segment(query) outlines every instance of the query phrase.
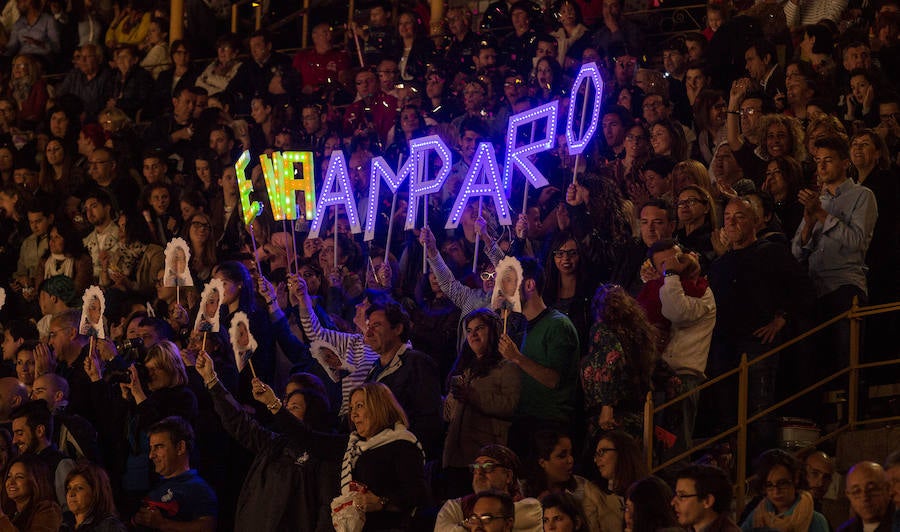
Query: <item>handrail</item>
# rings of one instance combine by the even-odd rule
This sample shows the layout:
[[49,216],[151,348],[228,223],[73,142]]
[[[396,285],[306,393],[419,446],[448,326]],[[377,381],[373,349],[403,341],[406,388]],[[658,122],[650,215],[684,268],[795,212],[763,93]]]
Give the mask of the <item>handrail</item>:
[[[785,342],[753,359],[749,364],[752,365],[762,361],[778,352],[804,340],[814,334],[847,317],[850,311],[848,310],[834,317],[790,340]],[[654,413],[658,413],[671,405],[691,396],[695,393],[707,388],[739,372],[739,368],[735,368],[703,383],[692,390],[683,393],[655,408]]]
[[[654,407],[652,394],[648,393],[644,409],[644,438],[645,456],[648,467],[654,473],[688,458],[697,451],[708,447],[737,432],[738,438],[736,453],[736,483],[738,488],[735,501],[739,511],[744,507],[744,485],[747,479],[747,437],[749,424],[759,420],[791,402],[843,376],[848,375],[848,421],[815,441],[814,445],[830,439],[846,431],[861,426],[900,420],[900,416],[892,416],[866,420],[858,420],[859,376],[861,370],[879,367],[900,365],[900,359],[860,363],[860,323],[864,317],[874,315],[900,311],[900,302],[860,307],[855,297],[850,309],[835,316],[749,361],[746,353],[742,354],[738,367],[728,371],[658,406]],[[754,365],[798,343],[844,319],[850,320],[850,351],[847,365],[751,416],[748,411],[749,369]],[[695,394],[735,375],[738,374],[738,417],[737,424],[702,442],[654,467],[653,456],[654,415]]]

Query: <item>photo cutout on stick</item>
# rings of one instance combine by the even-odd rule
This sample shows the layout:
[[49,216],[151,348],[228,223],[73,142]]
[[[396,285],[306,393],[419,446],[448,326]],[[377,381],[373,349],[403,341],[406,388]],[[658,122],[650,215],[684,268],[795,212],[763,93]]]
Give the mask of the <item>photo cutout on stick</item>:
[[338,349],[333,345],[327,342],[320,340],[316,340],[310,345],[310,349],[313,356],[327,373],[333,382],[338,382],[347,375],[353,372],[355,368],[340,357]]
[[220,328],[220,311],[222,296],[224,293],[224,285],[220,279],[214,278],[208,282],[201,295],[201,300],[200,307],[195,320],[194,330],[201,332],[219,332]]
[[235,358],[235,362],[240,374],[252,354],[257,349],[258,345],[249,328],[249,321],[246,313],[240,311],[235,313],[232,319],[231,326],[228,332],[233,351]]
[[163,281],[163,285],[167,287],[180,286],[193,286],[194,284],[188,267],[191,256],[189,248],[186,241],[179,237],[175,237],[167,245],[165,251],[165,272]]
[[100,339],[106,339],[104,323],[105,303],[105,297],[102,291],[98,286],[94,285],[87,288],[84,293],[83,298],[83,305],[79,329],[79,333],[86,336],[95,336]]
[[523,276],[521,264],[515,257],[507,256],[498,263],[496,269],[496,277],[491,300],[491,308],[496,311],[506,308],[517,313],[521,313],[520,289]]

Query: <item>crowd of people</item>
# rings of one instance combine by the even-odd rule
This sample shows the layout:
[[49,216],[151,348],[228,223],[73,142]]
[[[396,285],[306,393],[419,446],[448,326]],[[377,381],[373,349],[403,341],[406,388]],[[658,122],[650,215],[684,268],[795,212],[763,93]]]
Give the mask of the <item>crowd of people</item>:
[[[367,21],[349,24],[346,49],[337,45],[329,22],[311,23],[311,47],[290,56],[277,51],[267,30],[202,40],[217,3],[186,2],[189,38],[169,43],[166,5],[10,0],[0,16],[5,40],[0,117],[0,311],[3,334],[0,374],[0,530],[565,530],[612,531],[765,529],[825,531],[839,527],[821,514],[823,501],[847,496],[854,516],[839,530],[881,532],[900,525],[900,456],[871,456],[836,479],[834,459],[819,450],[796,456],[780,448],[773,414],[750,425],[757,499],[733,516],[731,463],[721,455],[691,456],[651,477],[642,449],[652,445],[661,461],[685,454],[695,439],[730,428],[738,418],[733,381],[689,394],[703,383],[857,304],[900,300],[899,96],[900,6],[896,0],[710,3],[704,30],[656,41],[624,13],[622,0],[492,3],[474,26],[472,6],[450,4],[440,39],[427,37],[428,5],[370,6]],[[326,168],[342,152],[359,217],[375,219],[373,240],[354,232],[345,209],[327,208],[320,237],[309,237],[309,220],[275,221],[261,160],[280,151],[310,151],[319,195]],[[535,190],[515,171],[508,195],[514,224],[503,226],[494,201],[470,200],[455,230],[443,226],[484,142],[503,155],[511,115],[558,101],[558,130],[545,119],[515,137],[519,145],[549,137],[554,148],[529,158],[550,184]],[[748,414],[760,411],[846,364],[851,338],[848,322],[838,322],[819,336],[750,366]],[[429,195],[406,231],[409,185],[368,198],[372,159],[382,156],[395,172],[409,157],[412,140],[435,134],[453,149],[452,161],[424,160],[419,171],[434,175],[440,163],[452,166],[442,189]],[[579,157],[569,154],[565,127],[570,108],[594,108],[599,108],[597,132]],[[883,317],[867,322],[863,345],[886,350],[896,319]],[[658,404],[688,392],[686,398],[654,418],[653,441],[644,441],[644,404],[649,393]],[[779,410],[821,425],[834,420],[815,398]],[[581,66],[596,62],[604,82],[602,90],[571,86]],[[240,182],[246,177],[263,212],[247,224]],[[194,60],[214,39],[216,57],[207,65]],[[575,113],[574,131],[584,131],[591,113]],[[245,177],[234,166],[243,152],[250,154]]]

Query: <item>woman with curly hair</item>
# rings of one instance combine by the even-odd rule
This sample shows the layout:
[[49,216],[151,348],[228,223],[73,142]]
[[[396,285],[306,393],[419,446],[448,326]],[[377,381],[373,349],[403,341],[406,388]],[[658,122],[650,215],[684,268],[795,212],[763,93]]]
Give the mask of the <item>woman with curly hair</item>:
[[584,392],[584,409],[588,423],[589,436],[594,439],[602,432],[620,428],[637,437],[641,436],[643,427],[642,408],[645,395],[650,388],[651,374],[658,357],[656,335],[656,330],[649,322],[642,308],[620,285],[605,284],[599,288],[593,300],[593,311],[596,322],[591,330],[589,354],[581,361],[581,379]]
[[806,160],[807,152],[804,142],[805,135],[801,123],[796,119],[782,114],[768,114],[761,117],[757,130],[758,146],[744,141],[734,143],[730,137],[729,142],[735,158],[745,177],[753,181],[758,188],[764,180],[766,163],[773,158],[788,155],[800,161]]
[[582,244],[583,253],[579,254],[580,259],[587,262],[584,268],[595,273],[594,277],[598,283],[606,282],[612,277],[613,269],[626,249],[632,233],[632,209],[628,202],[624,199],[614,181],[612,171],[608,169],[600,169],[595,173],[587,173],[580,176],[568,189],[566,195],[566,204],[559,207],[559,225],[561,230],[570,230],[574,238]]
[[469,313],[462,319],[466,338],[448,378],[449,391],[444,406],[444,418],[449,424],[444,444],[443,465],[447,471],[449,496],[453,497],[468,492],[471,485],[471,475],[466,467],[475,460],[481,447],[490,444],[506,445],[511,416],[517,407],[520,391],[520,377],[516,365],[501,356],[498,348],[502,325],[499,315],[482,307]]

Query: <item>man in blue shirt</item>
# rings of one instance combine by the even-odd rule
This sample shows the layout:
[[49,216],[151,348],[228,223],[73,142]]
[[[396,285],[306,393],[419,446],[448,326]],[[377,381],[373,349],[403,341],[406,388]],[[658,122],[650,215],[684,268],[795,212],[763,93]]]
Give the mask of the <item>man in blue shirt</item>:
[[212,532],[216,529],[217,517],[217,499],[212,489],[190,466],[190,455],[194,442],[194,433],[189,423],[181,417],[171,415],[151,426],[149,430],[150,458],[161,480],[145,497],[141,508],[133,518],[135,524],[150,530],[187,530]]
[[[823,185],[820,193],[806,188],[798,193],[799,200],[804,206],[804,217],[793,238],[792,251],[795,257],[808,267],[809,275],[815,286],[820,322],[847,310],[856,296],[861,305],[867,301],[866,266],[864,261],[873,233],[878,213],[874,194],[848,177],[847,172],[850,166],[849,146],[846,140],[835,137],[825,137],[814,142],[818,181]],[[829,339],[829,345],[838,347],[840,353],[846,353],[849,345],[849,323],[845,320],[835,326],[835,336]],[[842,358],[834,357],[829,361],[823,361],[826,369],[834,370]]]

